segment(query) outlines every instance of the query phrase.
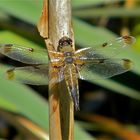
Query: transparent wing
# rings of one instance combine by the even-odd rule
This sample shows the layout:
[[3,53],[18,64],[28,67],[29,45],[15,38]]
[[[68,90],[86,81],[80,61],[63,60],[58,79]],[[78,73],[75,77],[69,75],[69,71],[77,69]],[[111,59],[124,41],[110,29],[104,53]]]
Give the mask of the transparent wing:
[[127,48],[131,46],[135,41],[135,38],[131,36],[124,36],[122,37],[116,38],[114,41],[110,42],[106,42],[102,44],[95,46],[91,48],[87,48],[81,49],[75,52],[75,55],[76,57],[84,60],[85,59],[89,59],[104,58],[113,57],[119,53],[123,51]]
[[[108,78],[125,72],[130,70],[132,68],[132,64],[134,64],[128,59],[95,59],[95,60],[90,63],[90,62],[84,64],[80,67],[79,68],[79,78],[82,79],[89,80],[93,79],[91,75],[93,73],[98,76],[101,76],[99,77],[98,78]],[[97,78],[96,76],[95,79],[97,79]]]
[[[6,74],[6,78],[10,80],[16,80],[20,82],[25,84],[36,85],[47,85],[49,80],[48,75],[48,69],[49,71],[48,65],[38,65],[36,66],[30,66],[15,68],[7,70]],[[55,82],[59,82],[65,78],[63,77],[65,76],[61,75],[58,81],[53,81]]]
[[53,51],[49,51],[49,53],[51,57],[50,60],[51,58],[51,62],[56,63],[65,61],[63,60],[64,58],[64,54],[60,52]]
[[8,56],[8,57],[21,62],[29,64],[46,64],[48,63],[48,59],[47,52],[45,49],[40,49],[28,48],[23,46],[12,44],[0,44],[0,53],[4,54],[4,55]]

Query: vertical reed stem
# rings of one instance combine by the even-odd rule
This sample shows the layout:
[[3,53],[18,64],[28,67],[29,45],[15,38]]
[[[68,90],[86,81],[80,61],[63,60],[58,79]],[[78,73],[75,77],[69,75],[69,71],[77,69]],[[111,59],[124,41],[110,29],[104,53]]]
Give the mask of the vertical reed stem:
[[[73,140],[74,122],[73,103],[70,97],[66,86],[65,81],[63,81],[59,83],[55,83],[56,80],[57,82],[59,77],[58,73],[59,74],[57,69],[54,69],[50,64],[49,73],[49,79],[50,77],[49,86],[49,106],[50,130],[50,140]],[[47,1],[48,0],[44,0],[44,4],[43,9],[42,16],[40,20],[38,28],[40,33],[45,39],[48,51],[53,50],[53,51],[57,51],[58,43],[61,38],[65,36],[69,37],[70,38],[74,41],[72,25],[71,26],[72,21],[71,16],[71,0],[49,0],[48,4]],[[43,31],[46,30],[46,32]],[[51,55],[48,56],[51,57]]]

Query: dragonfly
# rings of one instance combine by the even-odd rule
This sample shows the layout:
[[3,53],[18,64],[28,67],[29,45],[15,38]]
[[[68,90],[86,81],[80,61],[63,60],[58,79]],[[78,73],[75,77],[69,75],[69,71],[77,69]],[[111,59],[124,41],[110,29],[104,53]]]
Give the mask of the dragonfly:
[[[121,74],[131,69],[133,64],[131,60],[125,58],[121,59],[115,58],[116,55],[123,51],[127,48],[131,47],[135,41],[135,38],[131,36],[125,36],[119,37],[111,41],[106,42],[101,44],[90,47],[79,49],[75,51],[73,48],[73,44],[72,39],[64,35],[58,42],[58,50],[48,52],[52,54],[52,57],[49,62],[53,68],[58,70],[58,74],[59,76],[58,80],[54,81],[54,83],[58,83],[65,80],[65,82],[71,98],[73,100],[75,109],[79,111],[79,98],[78,79],[91,80],[91,76],[87,73],[90,72],[100,75],[101,78],[109,78],[116,75]],[[19,61],[23,63],[28,64],[28,66],[22,67],[17,67],[10,69],[6,70],[6,78],[10,80],[16,80],[26,84],[37,85],[47,85],[49,81],[48,73],[49,69],[48,61],[47,50],[43,49],[38,49],[12,44],[0,44],[0,53],[12,59]]]

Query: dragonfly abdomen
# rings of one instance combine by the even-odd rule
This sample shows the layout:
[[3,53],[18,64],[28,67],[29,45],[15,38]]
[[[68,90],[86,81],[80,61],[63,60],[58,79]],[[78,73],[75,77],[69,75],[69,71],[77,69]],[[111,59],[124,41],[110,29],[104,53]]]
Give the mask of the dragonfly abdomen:
[[74,64],[66,64],[64,68],[65,69],[64,72],[65,79],[67,87],[68,87],[68,91],[69,91],[71,97],[72,97],[74,104],[76,110],[79,110],[79,95],[78,84],[77,73],[76,68]]

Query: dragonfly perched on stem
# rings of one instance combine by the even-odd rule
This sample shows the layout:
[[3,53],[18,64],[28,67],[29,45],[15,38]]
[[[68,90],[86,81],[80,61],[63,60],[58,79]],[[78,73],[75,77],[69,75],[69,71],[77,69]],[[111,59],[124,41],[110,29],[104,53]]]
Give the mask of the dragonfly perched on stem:
[[[48,52],[54,57],[50,58],[50,62],[53,68],[59,70],[59,77],[56,83],[60,82],[63,80],[65,80],[70,96],[73,100],[74,104],[76,110],[79,110],[79,97],[78,82],[78,78],[88,80],[90,80],[90,75],[88,75],[88,71],[93,72],[99,75],[103,78],[108,78],[125,72],[131,69],[132,65],[131,60],[127,59],[121,59],[113,58],[114,56],[124,50],[130,46],[135,42],[135,38],[131,36],[122,36],[110,42],[106,42],[102,44],[95,46],[91,48],[85,48],[77,50],[78,51],[73,50],[73,44],[72,40],[68,37],[63,37],[59,40],[58,45],[58,50]],[[37,85],[45,85],[49,83],[48,70],[49,70],[47,52],[45,49],[40,49],[28,48],[23,46],[11,44],[4,44],[0,46],[0,53],[1,53],[15,60],[32,65],[30,66],[20,67],[14,68],[7,70],[6,75],[9,80],[17,80],[21,82],[26,84]]]

